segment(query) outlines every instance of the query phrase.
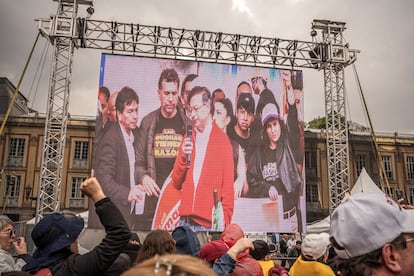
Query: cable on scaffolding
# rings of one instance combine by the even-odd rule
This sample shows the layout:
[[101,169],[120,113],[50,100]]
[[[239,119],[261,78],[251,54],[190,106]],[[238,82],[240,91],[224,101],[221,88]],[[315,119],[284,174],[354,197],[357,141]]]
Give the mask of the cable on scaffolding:
[[[29,101],[30,101],[33,90],[34,91],[34,95],[30,105],[29,108],[33,109],[34,104],[37,97],[40,81],[42,78],[45,66],[45,63],[47,59],[46,56],[48,52],[50,43],[49,44],[47,40],[45,40],[45,44],[42,51],[41,57],[35,72],[32,83],[30,87],[28,97]],[[33,87],[35,84],[36,82],[36,87],[37,88],[33,89]],[[39,70],[41,70],[40,72],[39,74]]]
[[34,43],[29,55],[18,83],[14,92],[10,100],[8,108],[4,116],[2,123],[0,127],[0,135],[2,135],[5,125],[11,112],[13,106],[16,99],[22,82],[26,72],[31,59],[36,45],[40,35],[40,32],[38,32]]
[[369,114],[368,109],[366,102],[365,97],[363,93],[362,88],[356,68],[355,63],[353,63],[352,66],[354,73],[358,89],[360,93],[364,107],[364,110],[368,119],[370,129],[373,142],[375,149],[374,153],[375,153],[380,171],[381,188],[384,192],[386,190],[383,186],[383,182],[385,182],[387,191],[389,195],[392,195],[391,190],[388,179],[383,162],[382,163],[382,158],[377,141],[376,135],[373,127],[371,119]]

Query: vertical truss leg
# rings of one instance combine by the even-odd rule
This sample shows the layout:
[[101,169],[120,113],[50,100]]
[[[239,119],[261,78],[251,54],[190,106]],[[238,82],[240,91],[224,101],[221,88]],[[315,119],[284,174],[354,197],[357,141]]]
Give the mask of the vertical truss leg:
[[53,18],[53,33],[48,37],[53,45],[53,56],[48,97],[46,117],[40,176],[38,197],[36,211],[36,220],[38,221],[45,213],[59,211],[63,164],[68,114],[68,108],[74,45],[73,36],[75,24],[74,24],[77,14],[77,0],[64,2],[59,0],[57,15]]
[[342,66],[330,64],[324,68],[325,98],[326,126],[327,155],[328,165],[329,193],[329,209],[330,213],[340,204],[346,192],[349,192],[349,156],[347,124],[346,114],[344,76],[344,70]]

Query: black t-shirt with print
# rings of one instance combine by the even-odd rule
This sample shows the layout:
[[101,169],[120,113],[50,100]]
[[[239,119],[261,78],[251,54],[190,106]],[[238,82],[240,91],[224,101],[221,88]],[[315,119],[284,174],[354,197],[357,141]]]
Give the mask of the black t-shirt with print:
[[155,129],[153,147],[153,152],[155,160],[156,170],[156,177],[155,181],[161,188],[165,180],[171,171],[173,167],[181,143],[185,132],[185,128],[181,119],[178,113],[172,118],[164,118],[160,113],[158,122]]
[[[276,150],[269,149],[271,148],[266,148],[262,153],[262,175],[264,180],[271,185],[275,187],[279,195],[282,195],[283,201],[284,211],[287,211],[291,209],[296,206],[298,194],[297,192],[288,193],[280,178],[278,170],[278,165],[276,161]],[[263,194],[264,197],[268,197],[268,189],[265,194]]]
[[[165,118],[160,114],[155,128],[153,146],[153,152],[155,160],[156,172],[156,176],[155,181],[161,189],[165,180],[172,170],[178,150],[185,132],[185,127],[178,112],[173,118]],[[151,230],[152,221],[157,205],[158,197],[154,196],[146,196],[145,199],[144,214],[135,216],[136,221],[140,224],[136,228],[143,230]]]

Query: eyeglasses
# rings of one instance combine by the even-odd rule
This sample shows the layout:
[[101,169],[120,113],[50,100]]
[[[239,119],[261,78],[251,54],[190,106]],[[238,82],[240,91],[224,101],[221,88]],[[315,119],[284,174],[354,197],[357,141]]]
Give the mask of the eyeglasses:
[[411,241],[414,241],[414,238],[408,238],[410,239],[405,239],[394,242],[392,243],[395,244],[400,244],[402,243],[404,248],[408,247],[407,246],[407,243]]
[[7,234],[11,237],[14,235],[16,235],[16,230],[14,229],[9,229],[11,230],[1,231],[0,233],[3,234]]
[[200,106],[188,107],[187,109],[187,113],[190,115],[194,113],[192,112],[196,112],[197,113],[202,107],[206,105],[207,104],[203,104]]
[[405,241],[405,243],[412,241],[414,241],[414,238],[411,238],[403,240]]

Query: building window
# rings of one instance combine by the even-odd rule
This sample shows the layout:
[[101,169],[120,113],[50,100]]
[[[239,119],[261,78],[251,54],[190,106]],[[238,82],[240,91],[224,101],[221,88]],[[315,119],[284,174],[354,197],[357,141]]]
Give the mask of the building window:
[[89,143],[86,141],[75,141],[75,148],[74,159],[85,160],[89,159],[88,158],[89,147]]
[[409,192],[408,199],[410,204],[414,204],[414,188],[409,188],[408,191]]
[[10,198],[11,197],[19,197],[20,183],[21,176],[9,175],[7,175],[6,178],[6,183],[5,196],[7,192]]
[[310,179],[316,179],[317,177],[317,169],[316,152],[314,151],[306,151],[305,154],[305,164],[306,176]]
[[315,203],[319,202],[318,191],[318,185],[316,184],[311,184],[307,183],[306,186],[306,202],[311,202]]
[[391,180],[393,179],[392,159],[393,158],[389,155],[383,155],[382,157],[382,161],[384,166],[385,172],[387,176],[388,179]]
[[357,154],[356,157],[356,166],[357,176],[359,176],[363,168],[367,169],[367,155],[365,154]]
[[86,178],[77,177],[73,177],[72,179],[71,192],[71,198],[84,198],[84,196],[80,189],[80,186],[83,181],[85,181]]
[[10,138],[9,142],[9,146],[8,165],[11,166],[16,167],[20,167],[23,165],[23,161],[25,148],[25,139],[23,138]]
[[75,149],[74,154],[73,167],[76,168],[86,168],[87,166],[88,157],[89,149],[89,142],[87,141],[75,141]]
[[412,181],[414,181],[414,156],[407,156],[406,160],[407,170],[407,180]]
[[70,203],[69,203],[71,208],[83,208],[84,206],[84,196],[80,189],[80,186],[83,181],[87,178],[83,177],[73,177],[72,180],[71,186]]
[[6,201],[7,206],[12,207],[17,207],[18,205],[18,199],[20,195],[20,188],[21,176],[10,175],[6,175],[6,183],[4,193],[4,198],[7,198],[7,203]]

